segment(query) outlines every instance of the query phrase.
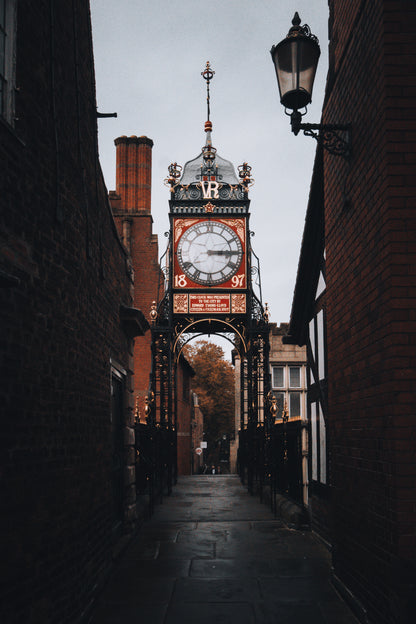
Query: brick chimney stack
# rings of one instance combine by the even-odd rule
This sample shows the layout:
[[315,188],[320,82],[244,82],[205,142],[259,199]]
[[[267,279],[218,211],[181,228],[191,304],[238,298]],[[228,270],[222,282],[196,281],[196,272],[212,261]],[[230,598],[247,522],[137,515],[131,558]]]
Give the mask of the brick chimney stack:
[[[159,267],[158,238],[152,229],[153,221],[151,213],[151,174],[153,141],[145,136],[120,136],[114,140],[116,148],[116,191],[109,191],[109,198],[116,226],[121,240],[130,255],[134,283],[133,304],[135,308],[141,310],[149,322],[153,301],[159,301],[163,293],[163,275]],[[136,405],[143,416],[152,363],[151,346],[151,332],[147,332],[144,336],[137,337],[134,342],[133,360],[132,367],[134,374],[133,382],[134,392],[133,410]]]
[[114,140],[116,147],[116,193],[120,196],[125,212],[132,213],[138,212],[150,214],[151,210],[151,181],[152,153],[153,141],[145,136],[138,137],[134,135],[129,137],[122,136]]

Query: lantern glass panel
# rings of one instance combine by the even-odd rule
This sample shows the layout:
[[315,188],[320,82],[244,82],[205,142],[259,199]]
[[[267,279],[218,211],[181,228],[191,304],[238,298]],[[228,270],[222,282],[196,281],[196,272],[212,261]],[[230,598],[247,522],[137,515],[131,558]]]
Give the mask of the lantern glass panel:
[[319,45],[314,41],[306,37],[299,36],[285,39],[273,49],[273,56],[282,104],[287,108],[295,110],[302,108],[311,102],[311,98],[314,80],[318,61],[320,54]]

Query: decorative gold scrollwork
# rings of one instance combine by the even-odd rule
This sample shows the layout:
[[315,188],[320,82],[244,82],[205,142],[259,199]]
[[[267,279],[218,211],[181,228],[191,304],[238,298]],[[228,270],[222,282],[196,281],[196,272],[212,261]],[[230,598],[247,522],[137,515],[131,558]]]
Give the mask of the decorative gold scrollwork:
[[152,411],[155,396],[153,391],[150,391],[146,397],[145,398],[145,407],[144,409],[146,417],[148,419]]
[[245,186],[247,191],[248,186],[250,186],[254,184],[254,180],[251,175],[251,173],[252,167],[248,165],[245,161],[242,165],[238,166],[238,174],[240,179],[241,179],[243,186]]
[[157,314],[157,310],[156,301],[153,301],[151,306],[150,315],[151,323],[154,325],[156,321],[158,313]]
[[287,423],[289,418],[287,405],[286,401],[284,401],[284,405],[283,409],[282,418],[284,424]]
[[170,164],[168,168],[169,176],[169,177],[164,180],[165,185],[170,186],[171,188],[171,192],[173,192],[176,185],[178,179],[181,175],[182,167],[175,162]]

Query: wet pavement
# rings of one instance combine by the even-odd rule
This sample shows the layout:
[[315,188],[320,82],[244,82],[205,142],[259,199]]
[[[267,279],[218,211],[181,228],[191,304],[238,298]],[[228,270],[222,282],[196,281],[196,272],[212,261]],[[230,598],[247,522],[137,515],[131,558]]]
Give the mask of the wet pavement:
[[152,518],[144,523],[137,536],[121,557],[92,615],[91,624],[277,624],[358,624],[356,619],[330,583],[330,557],[325,547],[309,532],[292,530],[275,518],[267,506],[249,494],[236,476],[209,476],[181,477],[171,496],[158,505]]

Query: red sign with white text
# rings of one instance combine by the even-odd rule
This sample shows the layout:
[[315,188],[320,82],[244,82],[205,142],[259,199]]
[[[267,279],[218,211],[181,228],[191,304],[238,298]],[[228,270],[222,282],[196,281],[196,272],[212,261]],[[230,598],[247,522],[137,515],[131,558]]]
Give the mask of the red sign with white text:
[[202,313],[206,314],[215,313],[230,313],[230,295],[203,294],[199,295],[189,294],[189,314],[195,314]]

